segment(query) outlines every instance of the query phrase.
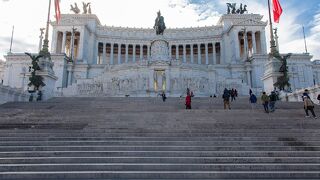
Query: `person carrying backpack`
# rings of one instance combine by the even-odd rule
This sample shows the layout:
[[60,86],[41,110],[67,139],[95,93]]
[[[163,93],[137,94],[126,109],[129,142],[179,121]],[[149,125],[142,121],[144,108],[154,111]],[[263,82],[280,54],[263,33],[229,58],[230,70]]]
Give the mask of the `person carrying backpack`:
[[249,100],[251,104],[251,107],[253,110],[257,101],[257,97],[252,93],[250,96]]
[[311,99],[306,96],[303,96],[304,108],[306,115],[306,117],[310,117],[308,111],[310,111],[315,119],[317,119],[317,118],[314,111],[314,104]]
[[261,97],[261,101],[263,106],[266,113],[269,113],[269,96],[265,93],[267,92],[263,92],[262,96]]

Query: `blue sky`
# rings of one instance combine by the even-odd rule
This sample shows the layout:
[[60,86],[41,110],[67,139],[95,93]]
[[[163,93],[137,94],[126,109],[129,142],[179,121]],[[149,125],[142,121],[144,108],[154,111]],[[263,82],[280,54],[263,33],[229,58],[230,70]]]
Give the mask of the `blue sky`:
[[[264,21],[268,21],[267,0],[89,0],[92,4],[92,12],[97,15],[103,25],[113,26],[153,28],[152,27],[157,10],[161,10],[168,28],[207,26],[215,25],[221,15],[226,12],[226,3],[230,2],[247,4],[249,13],[261,14],[264,15]],[[0,0],[0,59],[4,59],[3,55],[9,51],[11,31],[13,24],[15,27],[15,31],[12,52],[36,52],[38,47],[40,33],[39,29],[45,26],[48,2],[48,0]],[[307,39],[308,49],[311,55],[316,59],[320,59],[320,0],[279,0],[283,8],[283,12],[280,21],[277,25],[280,44],[280,51],[284,53],[292,52],[295,53],[301,53],[305,51],[302,30],[302,26],[305,26]],[[83,0],[61,0],[61,10],[64,15],[70,13],[70,4],[77,2],[80,8]],[[54,20],[52,10],[52,20]]]

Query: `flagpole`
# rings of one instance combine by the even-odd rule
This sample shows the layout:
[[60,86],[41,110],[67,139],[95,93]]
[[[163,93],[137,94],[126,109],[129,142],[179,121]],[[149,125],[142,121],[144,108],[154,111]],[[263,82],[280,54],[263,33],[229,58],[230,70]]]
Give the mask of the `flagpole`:
[[42,50],[41,50],[40,54],[41,54],[46,57],[50,57],[50,54],[48,49],[49,45],[48,46],[49,42],[48,38],[49,30],[50,16],[51,4],[51,0],[49,0],[48,14],[46,28],[45,37]]
[[305,47],[306,55],[308,53],[307,46],[305,33],[305,29],[303,25],[302,28],[303,26],[303,31],[304,39]]
[[269,14],[270,30],[270,39],[271,47],[270,45],[271,51],[272,55],[273,54],[277,52],[277,51],[274,38],[273,32],[273,28],[271,15],[270,0],[268,0],[268,6]]
[[13,52],[12,51],[13,35],[14,35],[14,25],[12,28],[12,33],[10,45],[9,53]]

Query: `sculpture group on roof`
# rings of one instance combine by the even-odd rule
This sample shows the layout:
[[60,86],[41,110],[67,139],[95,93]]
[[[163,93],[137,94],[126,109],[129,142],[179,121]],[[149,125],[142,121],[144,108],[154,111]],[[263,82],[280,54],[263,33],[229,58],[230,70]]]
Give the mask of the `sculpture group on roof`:
[[[89,3],[82,2],[83,6],[83,13],[81,14],[89,14],[93,13],[91,11],[91,5],[90,1]],[[78,3],[74,3],[74,7],[71,3],[70,7],[71,5],[71,9],[70,10],[76,14],[79,14],[80,12],[80,10],[77,4]]]
[[245,14],[243,13],[247,12],[247,5],[243,5],[241,2],[240,7],[239,9],[236,9],[236,3],[226,3],[227,5],[228,10],[227,8],[227,14]]

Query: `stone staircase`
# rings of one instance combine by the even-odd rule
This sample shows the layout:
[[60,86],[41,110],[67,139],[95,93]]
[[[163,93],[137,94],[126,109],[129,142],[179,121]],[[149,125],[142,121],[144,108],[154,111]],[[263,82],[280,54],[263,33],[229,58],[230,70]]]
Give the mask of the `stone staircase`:
[[[30,103],[8,103],[0,106],[0,179],[31,180],[59,180],[63,179],[72,180],[114,179],[131,180],[148,180],[165,179],[169,180],[240,179],[320,179],[320,119],[305,118],[301,103],[278,103],[276,112],[265,114],[260,103],[252,110],[247,98],[242,97],[233,102],[230,110],[223,110],[222,98],[193,98],[192,110],[184,110],[184,99],[170,98],[164,103],[160,98],[55,98],[46,102]],[[320,113],[316,106],[316,112]]]

